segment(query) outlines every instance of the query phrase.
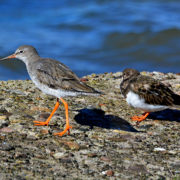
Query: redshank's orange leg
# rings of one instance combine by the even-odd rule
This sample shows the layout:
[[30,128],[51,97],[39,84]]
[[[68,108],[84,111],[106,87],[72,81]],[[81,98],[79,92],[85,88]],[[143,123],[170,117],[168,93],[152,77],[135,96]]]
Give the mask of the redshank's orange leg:
[[33,125],[38,126],[47,126],[49,123],[52,117],[58,108],[59,106],[59,100],[57,97],[57,101],[53,110],[48,118],[45,122],[39,121],[34,121],[34,123],[37,123]]
[[150,113],[149,112],[145,112],[142,116],[134,116],[130,118],[134,121],[142,122],[141,121],[145,120]]
[[68,130],[68,136],[70,133],[70,129],[73,127],[69,125],[68,111],[68,105],[66,101],[64,99],[60,98],[60,99],[64,105],[65,109],[66,121],[66,126],[64,130],[65,131],[63,131],[59,133],[54,133],[54,135],[56,135],[63,136]]

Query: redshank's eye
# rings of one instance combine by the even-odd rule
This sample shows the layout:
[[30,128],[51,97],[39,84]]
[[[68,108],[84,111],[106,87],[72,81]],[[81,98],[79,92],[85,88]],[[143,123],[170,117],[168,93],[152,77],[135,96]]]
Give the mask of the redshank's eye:
[[20,52],[21,53],[23,53],[22,49]]

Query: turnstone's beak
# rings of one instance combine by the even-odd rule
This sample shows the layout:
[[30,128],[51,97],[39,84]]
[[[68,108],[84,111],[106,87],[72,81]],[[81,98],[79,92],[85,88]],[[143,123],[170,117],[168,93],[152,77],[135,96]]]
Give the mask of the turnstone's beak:
[[1,60],[10,59],[16,58],[16,54],[13,54],[11,55],[0,59],[1,62]]

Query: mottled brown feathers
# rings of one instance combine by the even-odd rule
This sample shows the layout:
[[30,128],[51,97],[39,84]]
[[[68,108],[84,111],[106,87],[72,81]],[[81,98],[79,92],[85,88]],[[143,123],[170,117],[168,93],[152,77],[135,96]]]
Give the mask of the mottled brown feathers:
[[180,105],[180,96],[176,94],[169,88],[165,85],[159,81],[147,76],[140,75],[137,70],[131,69],[125,69],[127,70],[123,71],[123,80],[120,86],[122,94],[126,97],[127,93],[130,91],[131,91],[137,94],[142,98],[144,99],[147,104],[160,105],[171,106],[176,105]]

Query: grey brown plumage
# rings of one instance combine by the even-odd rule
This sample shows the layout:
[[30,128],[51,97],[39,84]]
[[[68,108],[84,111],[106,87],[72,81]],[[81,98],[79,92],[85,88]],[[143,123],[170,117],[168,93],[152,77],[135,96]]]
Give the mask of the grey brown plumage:
[[33,69],[39,81],[50,88],[55,89],[61,89],[63,90],[76,92],[80,94],[93,93],[97,94],[101,93],[97,91],[91,87],[80,81],[80,80],[76,75],[76,74],[72,72],[69,68],[60,62],[56,61],[52,59],[46,58],[42,58],[41,62],[37,61],[33,62],[31,67],[30,70],[32,73],[31,69]]
[[34,81],[38,81],[44,85],[50,87],[48,88],[57,89],[61,89],[61,90],[77,92],[77,96],[79,94],[84,94],[88,93],[95,94],[101,94],[93,88],[80,81],[80,80],[77,76],[72,70],[62,63],[53,59],[49,58],[41,58],[36,50],[33,46],[24,45],[24,46],[19,47],[17,52],[16,53],[17,58],[19,57],[17,56],[23,57],[22,61],[23,60],[27,67],[28,72],[33,82]]

